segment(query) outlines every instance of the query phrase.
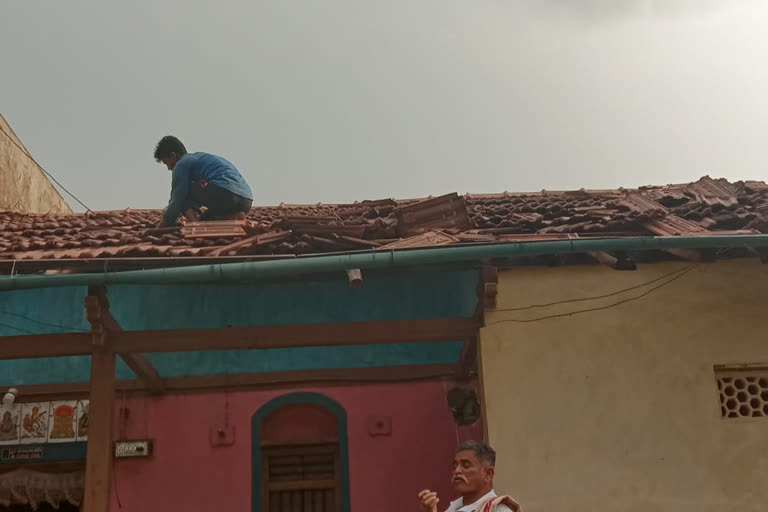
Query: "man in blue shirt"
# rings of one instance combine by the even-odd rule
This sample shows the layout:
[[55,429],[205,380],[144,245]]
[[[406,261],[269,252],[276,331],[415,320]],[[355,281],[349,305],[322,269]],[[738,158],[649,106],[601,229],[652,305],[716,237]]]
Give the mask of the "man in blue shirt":
[[[170,201],[158,227],[176,226],[181,214],[189,221],[244,219],[251,207],[253,196],[250,188],[233,164],[218,156],[202,152],[188,153],[185,147],[179,139],[170,135],[162,138],[155,147],[154,157],[157,162],[163,162],[172,173],[172,184]],[[202,212],[204,206],[206,211]]]

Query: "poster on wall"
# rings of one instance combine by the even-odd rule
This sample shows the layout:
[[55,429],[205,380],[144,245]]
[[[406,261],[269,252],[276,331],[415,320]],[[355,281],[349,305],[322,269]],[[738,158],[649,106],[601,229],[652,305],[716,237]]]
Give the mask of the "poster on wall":
[[52,402],[50,408],[50,418],[48,424],[48,442],[52,443],[73,442],[76,440],[76,425],[77,401],[60,401],[58,402]]
[[21,436],[20,441],[22,444],[43,443],[47,442],[50,411],[50,403],[22,403],[20,426]]
[[0,407],[0,445],[18,444],[20,437],[20,424],[21,404],[15,404],[9,408],[7,407]]
[[82,400],[77,402],[77,441],[87,441],[89,416],[89,400]]

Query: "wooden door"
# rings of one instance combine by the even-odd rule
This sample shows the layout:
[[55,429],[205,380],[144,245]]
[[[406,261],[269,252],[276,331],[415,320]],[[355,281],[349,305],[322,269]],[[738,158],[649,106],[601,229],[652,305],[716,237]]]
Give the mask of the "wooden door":
[[337,443],[324,443],[322,444],[299,444],[268,446],[262,447],[262,476],[263,480],[262,499],[262,510],[266,512],[340,512],[339,489],[339,464]]

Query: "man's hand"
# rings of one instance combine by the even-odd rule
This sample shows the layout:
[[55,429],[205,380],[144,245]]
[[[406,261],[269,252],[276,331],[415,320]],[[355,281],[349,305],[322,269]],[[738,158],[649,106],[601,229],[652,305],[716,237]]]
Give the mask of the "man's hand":
[[422,512],[437,512],[437,506],[439,502],[439,498],[437,497],[437,493],[426,489],[421,491],[418,495],[420,508]]

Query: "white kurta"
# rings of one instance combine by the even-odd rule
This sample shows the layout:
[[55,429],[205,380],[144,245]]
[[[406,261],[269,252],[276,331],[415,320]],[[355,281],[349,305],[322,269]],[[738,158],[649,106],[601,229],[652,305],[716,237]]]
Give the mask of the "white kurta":
[[[479,504],[491,497],[496,497],[497,495],[492,489],[490,492],[473,503],[472,504],[464,505],[462,497],[450,503],[450,505],[445,512],[475,512]],[[497,507],[497,512],[514,512],[506,504],[499,504]]]

